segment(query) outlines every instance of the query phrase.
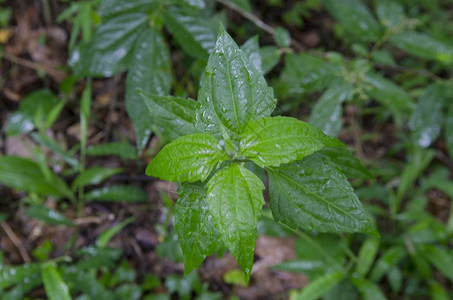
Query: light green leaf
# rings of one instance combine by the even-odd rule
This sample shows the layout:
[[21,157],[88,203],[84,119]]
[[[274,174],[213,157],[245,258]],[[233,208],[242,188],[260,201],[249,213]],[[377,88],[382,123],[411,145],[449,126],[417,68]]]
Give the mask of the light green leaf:
[[229,158],[222,148],[218,141],[212,135],[205,133],[199,133],[181,137],[166,145],[157,155],[146,168],[146,175],[153,176],[164,180],[184,182],[185,181],[194,182],[199,180],[203,181],[207,178],[214,167]]
[[72,188],[74,189],[79,186],[84,186],[89,185],[98,184],[115,175],[124,171],[120,168],[108,168],[96,166],[91,168],[87,169],[76,177],[72,184]]
[[200,10],[181,6],[177,7],[169,7],[163,11],[164,24],[184,51],[188,54],[196,58],[202,59],[206,59],[208,55],[214,47],[218,28],[218,22],[208,16],[202,16]]
[[326,134],[330,136],[337,136],[342,126],[342,114],[343,112],[342,105],[345,100],[349,100],[352,96],[353,86],[345,82],[334,82],[329,87],[322,95],[313,108],[310,117],[310,124],[322,130]]
[[217,172],[210,180],[207,185],[207,201],[209,205],[209,210],[225,245],[236,259],[244,272],[248,282],[252,270],[254,249],[257,236],[257,232],[256,228],[261,215],[261,211],[264,201],[262,192],[265,188],[264,184],[250,171],[237,164],[232,164]]
[[332,0],[324,0],[323,2],[330,14],[334,16],[343,27],[347,33],[351,35],[357,40],[365,42],[376,42],[380,37],[381,33],[381,29],[378,23],[366,5],[360,0],[344,0],[340,1]]
[[148,110],[148,119],[154,119],[153,123],[160,127],[164,136],[171,141],[182,136],[197,133],[198,131],[195,127],[195,113],[197,105],[197,102],[191,99],[187,99],[171,96],[160,96],[143,92],[141,90],[140,94]]
[[358,257],[356,264],[356,271],[360,276],[365,277],[374,261],[376,256],[379,249],[379,239],[372,237],[370,237],[363,243],[361,247],[359,252]]
[[440,84],[430,84],[424,91],[419,99],[416,107],[409,121],[409,128],[412,132],[412,139],[417,145],[423,148],[429,147],[436,139],[440,134],[443,124],[444,119],[443,114],[445,90]]
[[387,299],[382,292],[378,286],[374,283],[370,281],[363,279],[359,277],[351,277],[351,281],[357,288],[360,292],[364,300],[385,300]]
[[319,298],[327,294],[330,290],[341,282],[344,276],[342,272],[336,271],[331,273],[323,275],[317,278],[304,287],[300,294],[295,298],[298,300],[314,300]]
[[290,34],[288,30],[282,27],[276,27],[274,33],[273,32],[273,37],[276,43],[279,47],[289,47],[291,43],[291,38]]
[[93,190],[85,194],[85,201],[101,201],[124,202],[142,202],[148,200],[148,196],[144,190],[135,186],[119,185],[109,186],[98,189]]
[[60,197],[66,197],[70,199],[74,197],[64,181],[60,177],[49,171],[48,175],[51,178],[47,178],[43,173],[39,165],[33,161],[25,158],[10,156],[2,156],[0,159],[0,183],[19,190],[23,190],[29,192],[34,192],[43,195],[50,195]]
[[43,266],[42,271],[42,279],[46,293],[50,300],[66,300],[66,299],[70,300],[71,298],[68,287],[61,277],[61,276],[57,269],[50,263],[48,263]]
[[148,27],[139,35],[128,67],[128,72],[126,80],[126,88],[125,103],[127,112],[133,123],[137,137],[137,144],[139,151],[143,150],[147,143],[151,134],[151,129],[155,121],[152,116],[156,115],[160,112],[149,111],[138,91],[139,90],[158,95],[164,95],[170,92],[172,81],[172,76],[170,59],[170,55],[161,33],[156,28]]
[[344,145],[338,140],[325,135],[318,129],[308,124],[294,118],[278,116],[280,117],[268,117],[255,121],[250,122],[241,136],[238,155],[250,159],[261,167],[272,166],[278,167],[279,165],[301,159],[306,156],[325,147],[340,147]]
[[426,34],[417,32],[406,31],[395,35],[390,38],[390,42],[397,47],[413,55],[423,58],[435,60],[448,64],[453,63],[453,46],[449,45],[437,40],[430,36]]
[[445,121],[445,138],[448,152],[451,158],[453,158],[453,101],[449,101],[451,102],[448,105],[448,110]]
[[404,13],[404,9],[401,4],[396,1],[386,0],[378,0],[376,4],[375,10],[381,24],[388,28],[395,27],[399,25],[404,21],[405,17]]
[[126,70],[130,63],[132,56],[136,40],[142,33],[146,27],[148,20],[148,15],[140,13],[132,13],[118,16],[107,21],[99,26],[95,31],[90,41],[81,45],[75,49],[70,58],[68,63],[73,67],[76,75],[81,77],[86,76],[92,76],[109,77],[115,74]]
[[134,160],[138,158],[137,152],[135,148],[129,143],[124,141],[125,142],[115,142],[100,144],[96,144],[88,147],[86,151],[86,155],[97,156],[111,155],[120,157],[123,160]]
[[26,209],[26,213],[29,217],[41,220],[51,225],[60,225],[73,226],[74,224],[62,214],[56,210],[50,209],[42,205],[33,204]]
[[264,78],[254,66],[245,54],[239,48],[230,36],[222,28],[216,43],[215,48],[209,58],[205,73],[198,96],[198,102],[201,104],[197,111],[197,126],[201,131],[210,133],[218,137],[222,137],[222,128],[229,130],[233,138],[242,132],[249,121],[270,115],[274,109],[276,104],[276,99],[274,99],[272,88],[268,87]]
[[249,59],[250,61],[261,74],[263,74],[262,67],[262,62],[258,40],[258,36],[254,36],[248,40],[242,45],[240,49],[242,50]]
[[325,157],[313,155],[299,161],[273,169],[267,169],[269,175],[270,197],[271,208],[276,221],[280,221],[294,228],[299,228],[321,232],[362,232],[378,236],[375,226],[361,204],[347,178],[334,167],[330,163]]
[[30,132],[36,127],[43,126],[48,113],[62,101],[49,90],[39,90],[28,95],[22,100],[18,109],[11,114],[6,125],[6,134],[10,136],[22,134]]
[[147,8],[149,8],[156,4],[159,1],[151,0],[130,0],[126,1],[122,0],[103,0],[99,8],[98,13],[101,17],[105,18],[109,18],[118,14],[123,14],[133,12],[145,12]]
[[112,238],[118,233],[126,226],[135,220],[133,217],[129,217],[112,227],[101,233],[96,240],[96,246],[103,248],[107,247],[107,245]]
[[355,178],[372,179],[373,175],[366,169],[356,157],[349,153],[348,149],[341,147],[337,147],[333,148],[325,148],[312,155],[328,157],[332,165],[339,169],[349,178]]
[[450,298],[445,290],[441,284],[433,280],[430,280],[429,283],[430,295],[432,300],[449,300]]
[[434,266],[444,275],[452,281],[453,281],[453,254],[451,250],[426,244],[423,247],[423,254],[430,263]]
[[200,184],[184,184],[181,188],[178,201],[175,206],[175,229],[178,235],[178,239],[182,250],[184,261],[186,275],[190,273],[203,262],[204,259],[222,247],[220,236],[213,222],[206,198],[206,189]]

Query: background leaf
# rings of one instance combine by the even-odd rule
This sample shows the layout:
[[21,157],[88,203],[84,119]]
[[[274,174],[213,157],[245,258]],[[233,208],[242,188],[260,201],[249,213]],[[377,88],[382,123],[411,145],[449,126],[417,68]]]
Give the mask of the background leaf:
[[109,18],[116,15],[120,13],[122,14],[134,12],[144,12],[146,9],[151,7],[159,1],[151,0],[130,0],[126,1],[120,0],[103,0],[100,5],[98,10],[98,14],[103,18]]
[[296,300],[314,300],[319,298],[326,294],[331,289],[341,282],[344,276],[342,272],[336,271],[331,273],[321,276],[316,279],[303,288],[302,292],[297,296]]
[[138,158],[137,151],[132,145],[127,142],[112,142],[110,143],[98,144],[89,146],[86,151],[87,155],[95,156],[99,156],[110,155],[117,156],[124,160],[134,160]]
[[44,221],[49,224],[54,225],[60,225],[73,226],[74,224],[62,214],[59,212],[55,210],[46,207],[42,205],[38,205],[35,204],[31,205],[26,209],[26,213],[29,217],[38,219]]
[[126,185],[117,185],[113,186],[108,186],[93,190],[85,194],[85,201],[102,201],[125,202],[140,202],[148,200],[148,196],[144,190],[140,188],[134,186]]
[[68,287],[61,277],[61,276],[57,269],[50,263],[44,265],[42,271],[42,279],[46,293],[50,300],[62,300],[71,299]]
[[98,166],[94,166],[85,170],[75,178],[72,184],[73,189],[79,186],[98,184],[117,174],[122,172],[124,170],[120,168],[107,168]]

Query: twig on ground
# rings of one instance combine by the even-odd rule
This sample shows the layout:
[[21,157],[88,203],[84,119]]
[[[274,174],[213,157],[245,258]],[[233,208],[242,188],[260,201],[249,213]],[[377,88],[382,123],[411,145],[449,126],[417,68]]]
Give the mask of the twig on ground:
[[8,237],[16,247],[18,250],[22,258],[25,263],[31,263],[31,259],[28,253],[23,245],[20,240],[8,224],[8,223],[4,221],[0,223],[0,225],[5,232]]

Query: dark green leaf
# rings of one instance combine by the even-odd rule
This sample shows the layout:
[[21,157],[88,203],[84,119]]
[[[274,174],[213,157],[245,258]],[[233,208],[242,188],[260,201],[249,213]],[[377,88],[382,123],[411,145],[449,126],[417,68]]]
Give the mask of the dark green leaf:
[[99,8],[98,13],[101,17],[105,18],[109,18],[120,13],[122,14],[126,13],[135,12],[144,12],[148,8],[152,7],[158,1],[152,0],[130,0],[126,1],[122,0],[103,0]]
[[326,134],[330,136],[337,136],[342,126],[342,114],[343,112],[342,105],[345,100],[349,100],[352,96],[353,86],[350,84],[342,81],[333,83],[322,95],[313,108],[310,117],[310,124],[322,130]]
[[349,178],[359,178],[370,179],[374,177],[361,163],[355,156],[351,155],[347,149],[342,147],[337,147],[333,148],[325,148],[312,155],[319,156],[329,157],[332,165],[338,168]]
[[85,200],[90,201],[102,201],[125,202],[142,202],[148,200],[148,196],[144,190],[140,188],[134,186],[122,185],[117,185],[113,186],[109,186],[98,189],[93,190],[85,194]]
[[142,293],[141,287],[135,284],[123,284],[115,290],[115,294],[118,300],[119,299],[137,300],[141,299]]
[[380,37],[381,33],[381,29],[378,23],[366,5],[360,0],[344,0],[340,1],[332,0],[323,0],[329,13],[333,15],[343,27],[347,33],[351,35],[359,41],[370,42],[376,42]]
[[73,189],[79,186],[98,184],[115,175],[124,171],[120,168],[108,168],[96,166],[85,170],[75,178],[72,184]]
[[372,237],[370,237],[363,243],[360,249],[358,257],[356,264],[356,271],[360,276],[365,277],[374,261],[376,256],[379,249],[379,239]]
[[157,155],[146,168],[146,175],[153,176],[164,180],[184,182],[185,181],[194,182],[199,180],[203,181],[207,178],[214,167],[223,161],[230,159],[224,151],[217,140],[212,135],[205,133],[199,133],[181,137],[166,145]]
[[279,47],[289,47],[291,43],[291,38],[290,34],[288,30],[282,27],[276,27],[274,33],[273,32],[273,37],[276,43]]
[[101,234],[98,237],[96,241],[96,246],[103,248],[105,248],[111,239],[118,233],[126,226],[135,220],[134,219],[133,217],[129,217],[114,226],[109,228]]
[[213,222],[206,198],[206,189],[201,185],[186,184],[181,187],[179,198],[175,206],[175,229],[178,235],[178,239],[181,245],[184,261],[186,275],[190,273],[203,262],[205,258],[213,253],[222,246],[219,234]]
[[453,101],[449,101],[451,102],[448,105],[448,110],[445,121],[445,138],[447,145],[447,149],[449,154],[452,159],[453,157]]
[[[92,272],[85,272],[75,267],[71,267],[69,268],[65,268],[61,270],[62,275],[65,281],[71,285],[75,291],[79,291],[82,292],[90,297],[90,299],[114,299],[113,293],[107,290],[96,278]],[[95,266],[92,267],[95,268]]]
[[229,2],[233,3],[239,8],[244,11],[249,12],[253,11],[249,0],[229,0]]
[[143,32],[146,27],[148,20],[148,15],[140,13],[131,13],[117,16],[100,25],[93,34],[92,38],[88,43],[84,43],[74,50],[68,63],[74,68],[75,75],[80,76],[94,76],[109,77],[115,74],[126,70],[130,63],[133,53],[132,49],[134,48],[136,40]]
[[52,263],[48,263],[43,266],[42,271],[42,279],[46,293],[50,300],[66,300],[66,299],[70,300],[71,298],[68,287],[61,277],[60,273]]
[[[42,284],[41,276],[39,268],[37,272],[30,273],[26,273],[26,277],[19,281],[16,286],[4,293],[0,292],[0,296],[2,297],[2,300],[11,300],[24,299],[24,296],[30,291]],[[0,272],[1,275],[1,269]],[[1,276],[0,279],[1,282]]]
[[427,34],[416,32],[410,32],[406,31],[395,35],[390,38],[390,42],[397,47],[413,55],[428,59],[436,60],[444,63],[449,64],[453,62],[453,47],[435,39]]
[[78,160],[71,155],[56,142],[55,140],[44,134],[35,132],[31,132],[30,135],[33,139],[35,141],[41,145],[46,147],[48,148],[54,153],[58,155],[63,158],[63,160],[76,169],[80,169],[80,164]]
[[36,127],[42,126],[46,120],[47,114],[55,107],[62,101],[49,90],[39,90],[28,95],[22,100],[18,109],[11,114],[6,125],[6,134],[11,136],[30,132]]
[[294,228],[300,228],[322,232],[362,232],[377,235],[376,229],[353,190],[346,177],[335,168],[324,157],[316,156],[309,156],[303,160],[275,169],[268,169],[270,190],[270,201],[273,214],[276,221],[280,221]]
[[317,299],[321,297],[327,293],[334,287],[341,282],[344,276],[342,272],[338,271],[334,272],[320,276],[303,288],[302,292],[295,298],[298,300],[313,300]]
[[444,119],[443,115],[445,89],[440,84],[430,84],[424,91],[419,99],[416,107],[409,121],[409,127],[412,132],[412,139],[417,145],[423,148],[429,147],[436,139],[440,134],[443,124]]
[[52,225],[62,225],[73,226],[73,223],[58,211],[51,209],[48,208],[42,205],[35,205],[37,204],[29,206],[26,210],[26,213],[29,217],[38,219],[44,221],[49,224]]
[[256,69],[245,54],[238,47],[229,35],[222,28],[213,53],[210,55],[198,97],[198,101],[201,105],[197,111],[197,128],[204,132],[208,132],[220,138],[223,133],[222,128],[229,130],[233,138],[242,132],[249,121],[270,115],[274,109],[276,104],[276,99],[274,99],[272,88],[268,87],[264,78]]
[[447,249],[426,244],[427,245],[423,245],[423,253],[425,257],[429,260],[431,264],[437,268],[440,272],[452,281],[453,281],[453,254],[451,250]]
[[133,123],[137,137],[137,144],[139,151],[143,150],[147,143],[151,134],[151,129],[155,121],[153,117],[160,113],[153,110],[149,111],[141,96],[137,91],[138,90],[158,95],[165,95],[170,92],[172,81],[172,76],[170,59],[170,55],[161,33],[156,28],[148,27],[138,37],[128,68],[128,74],[126,80],[126,88],[125,103],[127,112]]
[[264,184],[252,172],[237,164],[232,164],[217,172],[210,180],[207,185],[207,201],[209,205],[209,210],[212,214],[214,223],[215,223],[225,245],[236,259],[246,275],[246,281],[248,281],[252,270],[254,249],[257,236],[256,228],[261,215],[261,211],[264,201],[262,192],[265,188]]
[[40,264],[30,263],[32,264],[26,264],[15,266],[0,266],[0,289],[5,289],[10,287],[16,284],[19,284],[27,281],[27,278],[30,279],[37,276],[40,272]]
[[384,252],[375,265],[369,277],[371,281],[377,282],[385,275],[394,267],[405,257],[407,256],[407,253],[403,247],[399,245],[395,245]]
[[186,53],[196,58],[202,59],[206,59],[209,53],[214,48],[217,30],[218,30],[218,22],[214,19],[205,16],[201,16],[199,10],[181,6],[179,7],[170,7],[163,12],[164,22],[168,30],[172,33],[174,38]]
[[262,63],[261,64],[262,73],[265,75],[273,69],[279,62],[281,57],[281,53],[277,47],[271,46],[264,46],[259,49],[259,51],[261,58]]
[[351,281],[357,288],[360,292],[363,298],[363,300],[385,300],[387,299],[382,292],[378,286],[374,283],[359,277],[351,277]]
[[376,4],[375,10],[381,24],[388,28],[395,27],[403,23],[405,17],[404,14],[404,10],[401,4],[396,1],[386,0],[378,0]]
[[143,92],[139,92],[148,110],[148,118],[155,124],[160,127],[165,137],[171,141],[182,136],[197,133],[198,131],[195,127],[195,114],[197,103],[191,99],[187,99],[170,96],[159,96]]
[[53,173],[48,173],[49,179],[44,175],[39,165],[33,161],[25,158],[10,156],[4,156],[0,158],[0,183],[1,183],[13,188],[29,192],[33,192],[44,195],[50,195],[60,197],[66,197],[71,199],[74,197],[64,181]]
[[430,295],[432,300],[449,300],[450,298],[445,290],[441,284],[433,280],[431,280],[430,282],[429,280]]
[[329,147],[344,146],[341,142],[334,138],[326,136],[318,129],[308,124],[294,118],[278,116],[280,117],[268,117],[255,121],[250,122],[241,136],[238,155],[250,159],[258,165],[262,167],[269,166],[278,166],[281,164],[299,160],[308,155],[325,147]]
[[248,40],[242,45],[240,49],[242,50],[249,59],[250,61],[260,73],[263,73],[262,68],[262,61],[258,40],[258,36],[254,36]]
[[99,144],[93,145],[87,148],[86,153],[88,155],[96,156],[111,155],[118,156],[124,160],[134,160],[138,158],[137,151],[132,145],[127,142],[110,142],[112,143]]

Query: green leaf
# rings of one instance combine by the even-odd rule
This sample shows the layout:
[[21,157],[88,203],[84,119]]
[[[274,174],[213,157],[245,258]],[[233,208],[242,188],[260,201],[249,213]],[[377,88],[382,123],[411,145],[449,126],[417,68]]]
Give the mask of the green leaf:
[[453,281],[453,255],[451,250],[426,244],[423,247],[423,254],[430,262],[434,266],[444,275],[452,281]]
[[423,92],[419,99],[416,107],[409,121],[409,128],[412,132],[412,139],[417,145],[423,148],[429,147],[436,139],[440,134],[443,124],[444,119],[443,114],[445,89],[440,84],[430,84]]
[[149,112],[148,117],[150,119],[154,119],[153,123],[160,127],[164,136],[170,140],[170,141],[185,135],[196,134],[198,131],[195,127],[195,113],[197,105],[197,102],[191,99],[187,99],[171,96],[160,96],[140,91],[140,94]]
[[357,277],[351,277],[351,281],[357,288],[360,292],[364,300],[385,300],[387,299],[382,292],[378,286],[374,283],[370,281]]
[[28,95],[22,100],[18,109],[11,114],[6,125],[6,135],[12,136],[27,133],[31,131],[36,127],[43,126],[48,113],[62,101],[49,90],[39,90]]
[[94,156],[98,156],[111,155],[120,157],[123,160],[134,160],[138,158],[137,151],[132,145],[127,142],[110,142],[112,143],[96,144],[91,146],[87,148],[86,153],[88,155]]
[[273,34],[273,37],[276,43],[279,47],[289,47],[291,43],[291,38],[290,34],[288,30],[282,27],[276,27]]
[[310,117],[310,124],[322,130],[326,134],[330,136],[337,136],[342,126],[342,116],[343,112],[342,105],[345,100],[349,100],[352,96],[353,87],[351,84],[344,82],[334,82],[322,95],[313,108]]
[[144,12],[148,8],[152,7],[158,1],[152,0],[130,0],[126,1],[120,0],[103,0],[100,6],[99,5],[98,13],[101,17],[105,18],[109,18],[118,14],[123,14],[133,12]]
[[449,300],[450,298],[445,290],[441,284],[433,280],[430,280],[429,282],[430,296],[432,300]]
[[380,39],[381,29],[378,23],[366,5],[360,0],[344,0],[340,1],[332,0],[324,0],[323,2],[330,14],[334,16],[342,26],[346,32],[359,41],[368,42],[374,42]]
[[204,259],[219,249],[222,245],[218,231],[215,226],[208,205],[206,198],[206,189],[201,185],[186,184],[181,186],[179,198],[175,206],[175,229],[178,235],[178,239],[182,250],[184,261],[186,275],[190,273],[203,262]]
[[71,270],[74,267],[78,272],[104,267],[109,267],[111,268],[115,266],[115,261],[118,260],[121,255],[121,250],[119,249],[102,248],[91,246],[76,250],[76,255],[82,258],[77,263],[70,267]]
[[135,220],[133,217],[129,217],[114,226],[110,228],[109,228],[101,234],[99,235],[96,241],[96,246],[103,248],[107,247],[107,245],[112,238],[118,233],[126,226]]
[[[137,137],[137,144],[139,151],[143,150],[147,143],[151,134],[151,129],[154,124],[154,119],[150,116],[150,112],[137,90],[141,90],[150,93],[160,95],[164,95],[170,92],[172,81],[172,77],[170,55],[161,33],[156,28],[148,27],[138,37],[128,68],[128,72],[126,80],[126,88],[125,103],[127,112],[133,123]],[[160,113],[151,111],[152,116]]]
[[200,180],[203,181],[207,178],[214,167],[224,161],[229,159],[228,155],[224,152],[218,141],[212,135],[205,133],[199,133],[181,137],[166,145],[157,155],[146,168],[146,175],[153,176],[165,180],[182,182],[186,181],[193,182]]
[[262,67],[262,61],[258,40],[258,36],[254,36],[245,42],[240,48],[249,59],[250,61],[258,71],[262,74],[263,74]]
[[258,165],[262,167],[271,166],[277,167],[282,164],[291,162],[295,160],[299,160],[308,155],[325,147],[340,147],[344,145],[335,138],[329,137],[324,134],[318,129],[308,124],[294,118],[278,116],[280,117],[268,117],[255,121],[250,122],[241,136],[238,155],[250,159]]
[[341,282],[344,276],[342,272],[338,271],[334,272],[320,276],[303,288],[302,292],[295,298],[298,300],[314,300],[319,298],[323,296],[329,292],[333,288]]
[[92,76],[109,77],[115,74],[126,70],[130,63],[133,54],[133,50],[136,40],[142,33],[146,27],[148,20],[148,15],[140,13],[132,13],[118,16],[107,21],[99,26],[95,31],[90,41],[81,45],[74,50],[68,62],[74,69],[75,74],[80,77],[87,76]]
[[259,51],[261,58],[262,64],[261,62],[261,67],[263,75],[265,75],[271,71],[279,62],[281,57],[281,53],[277,47],[271,46],[264,46],[259,49]]
[[224,243],[238,262],[246,276],[246,281],[248,281],[252,270],[254,249],[257,236],[257,232],[256,228],[261,215],[261,211],[264,201],[262,192],[265,188],[264,184],[250,171],[237,164],[232,164],[217,172],[209,181],[207,185],[207,200],[211,214]]
[[207,16],[201,16],[200,10],[187,7],[180,6],[178,7],[169,7],[163,11],[164,24],[171,33],[177,42],[186,53],[196,58],[202,59],[206,59],[209,53],[214,48],[218,26],[218,22],[214,19]]
[[[113,293],[105,288],[103,284],[98,281],[93,272],[85,272],[75,267],[70,267],[68,268],[63,268],[61,271],[63,277],[66,282],[71,285],[74,291],[78,291],[82,292],[90,297],[90,299],[114,299]],[[95,268],[95,266],[92,267]]]
[[453,101],[449,101],[451,102],[448,105],[448,111],[445,120],[445,138],[447,146],[447,149],[451,159],[452,157],[453,159]]
[[229,0],[228,2],[235,4],[236,6],[242,10],[250,13],[252,11],[252,7],[249,0]]
[[395,1],[387,0],[378,0],[376,4],[375,10],[381,24],[388,28],[396,27],[401,24],[405,19],[403,6],[399,3]]
[[422,58],[436,60],[443,63],[448,64],[453,63],[453,47],[435,39],[427,34],[416,32],[410,31],[406,31],[395,35],[390,38],[390,42],[397,47],[411,54]]
[[72,188],[74,189],[79,186],[84,186],[89,185],[98,184],[115,175],[124,171],[120,168],[108,168],[96,166],[85,170],[77,176],[74,180],[72,184]]
[[374,261],[376,256],[379,249],[379,239],[372,237],[370,237],[363,243],[361,247],[359,252],[358,257],[356,264],[356,271],[360,276],[365,277]]
[[43,195],[50,195],[60,197],[66,197],[70,199],[74,197],[64,181],[53,173],[49,171],[48,178],[44,175],[39,165],[33,161],[25,158],[10,156],[2,156],[0,159],[0,183],[19,190],[23,190],[29,192],[34,192]]
[[93,190],[85,194],[85,201],[101,201],[124,202],[142,202],[148,200],[148,196],[146,192],[142,189],[134,186],[122,185],[117,185],[113,186],[109,186],[98,189]]
[[197,111],[197,128],[204,132],[210,133],[218,137],[222,136],[222,128],[229,130],[233,138],[242,132],[249,121],[268,116],[272,113],[276,104],[276,99],[274,99],[272,88],[268,87],[264,78],[244,53],[239,48],[230,36],[222,28],[218,37],[215,48],[209,58],[205,73],[198,96],[198,102],[201,104]]
[[355,178],[372,179],[373,175],[367,170],[355,156],[351,155],[347,149],[342,147],[337,147],[333,148],[325,148],[312,155],[327,157],[330,160],[332,165],[339,169],[349,178]]
[[0,289],[5,289],[10,287],[16,284],[20,284],[28,279],[26,278],[31,279],[38,276],[40,272],[40,265],[35,263],[29,263],[31,264],[26,264],[15,266],[0,266]]
[[38,272],[31,273],[27,273],[25,278],[21,281],[14,287],[3,293],[0,293],[2,300],[11,300],[24,299],[24,296],[29,292],[41,285],[42,283],[40,271],[38,266]]
[[66,300],[66,299],[70,300],[71,298],[68,287],[61,277],[60,273],[58,271],[51,263],[48,263],[43,266],[42,271],[42,279],[46,293],[50,300]]
[[36,132],[31,132],[30,135],[33,139],[36,142],[41,145],[46,147],[52,151],[54,153],[60,156],[66,162],[75,169],[77,170],[80,168],[80,164],[78,160],[71,155],[64,149],[53,139],[48,136],[48,135]]
[[42,205],[37,205],[36,204],[29,206],[26,210],[26,212],[27,216],[41,220],[42,220],[51,225],[62,225],[71,226],[75,225],[72,222],[59,212],[55,210],[51,209],[48,208]]
[[385,275],[403,259],[407,256],[407,252],[403,247],[399,245],[395,245],[384,252],[375,265],[369,277],[371,281],[377,282]]
[[325,263],[325,262],[321,260],[305,259],[298,259],[294,260],[288,261],[272,266],[273,270],[274,269],[282,271],[298,273],[306,274],[315,271],[319,270],[323,270],[326,268]]
[[115,296],[116,294],[117,299],[122,299],[137,300],[141,299],[142,293],[140,286],[133,284],[127,283],[129,284],[123,284],[118,287],[115,291]]
[[313,155],[299,161],[273,169],[268,169],[269,179],[271,208],[276,221],[280,221],[294,228],[299,228],[321,232],[362,232],[378,236],[375,226],[365,211],[363,207],[345,176],[334,167],[330,163],[325,157]]

